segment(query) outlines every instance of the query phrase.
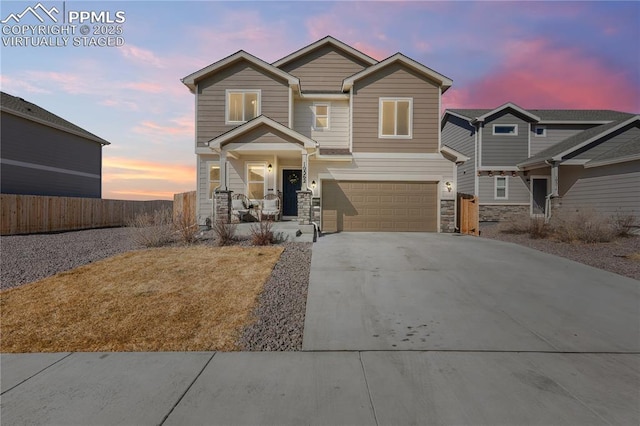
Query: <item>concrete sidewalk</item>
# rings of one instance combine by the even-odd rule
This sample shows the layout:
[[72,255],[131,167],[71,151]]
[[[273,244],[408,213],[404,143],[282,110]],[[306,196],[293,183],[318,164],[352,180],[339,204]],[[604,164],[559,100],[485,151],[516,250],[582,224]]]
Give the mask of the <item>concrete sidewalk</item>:
[[377,352],[353,352],[222,353],[84,353],[1,355],[2,380],[1,417],[2,425],[43,424],[85,425],[108,424],[154,425],[217,424],[331,424],[335,425],[418,424],[638,424],[640,420],[638,393],[640,382],[640,356],[631,354],[568,354],[546,353],[382,351]]

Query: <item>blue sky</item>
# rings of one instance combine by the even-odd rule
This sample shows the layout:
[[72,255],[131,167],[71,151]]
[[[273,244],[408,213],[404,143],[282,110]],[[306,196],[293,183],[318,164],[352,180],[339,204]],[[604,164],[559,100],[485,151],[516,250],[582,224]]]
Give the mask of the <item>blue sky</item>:
[[[194,98],[179,79],[242,48],[270,63],[329,34],[380,60],[398,51],[453,79],[453,87],[443,96],[443,107],[495,107],[510,100],[526,108],[600,108],[640,112],[640,2],[330,2],[94,1],[90,2],[54,1],[41,4],[67,11],[124,12],[126,19],[121,25],[124,45],[117,47],[14,47],[1,45],[1,90],[35,103],[113,143],[103,149],[103,197],[125,199],[171,198],[171,194],[195,189]],[[38,2],[1,2],[1,20]],[[20,23],[39,24],[33,16],[25,16]]]

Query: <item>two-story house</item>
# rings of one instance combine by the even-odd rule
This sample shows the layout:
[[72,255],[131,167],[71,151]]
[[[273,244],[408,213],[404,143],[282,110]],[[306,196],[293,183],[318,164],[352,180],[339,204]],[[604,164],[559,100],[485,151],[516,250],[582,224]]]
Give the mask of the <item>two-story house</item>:
[[442,144],[471,158],[457,169],[457,191],[478,196],[480,220],[497,221],[523,214],[550,216],[552,208],[561,207],[574,210],[593,209],[607,216],[621,212],[640,214],[640,117],[629,113],[607,110],[527,110],[509,102],[494,109],[447,109],[441,120]]
[[456,163],[464,161],[466,157],[441,145],[439,119],[442,95],[452,84],[451,80],[418,62],[398,53],[382,61],[378,61],[332,37],[326,37],[271,64],[241,50],[186,77],[182,81],[195,95],[196,114],[195,149],[197,157],[197,216],[201,225],[209,218],[228,220],[228,198],[230,193],[243,193],[250,199],[259,199],[270,193],[281,193],[283,217],[305,224],[314,222],[326,232],[347,231],[452,231],[454,227]]

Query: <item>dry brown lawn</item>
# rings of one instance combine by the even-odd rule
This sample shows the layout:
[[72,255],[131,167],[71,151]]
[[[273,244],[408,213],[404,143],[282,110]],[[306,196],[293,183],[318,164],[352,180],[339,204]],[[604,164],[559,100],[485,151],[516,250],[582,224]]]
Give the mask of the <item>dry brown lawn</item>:
[[251,312],[257,302],[257,298],[282,252],[282,247],[264,247],[256,248],[230,247],[216,248],[202,247],[164,248],[129,252],[0,293],[0,352],[124,351],[187,351],[234,350],[236,341],[243,327],[252,321]]

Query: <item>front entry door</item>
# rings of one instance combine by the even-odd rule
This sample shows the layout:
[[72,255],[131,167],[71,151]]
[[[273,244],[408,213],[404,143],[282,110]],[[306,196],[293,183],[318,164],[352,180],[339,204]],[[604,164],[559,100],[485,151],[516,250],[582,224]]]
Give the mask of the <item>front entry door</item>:
[[547,178],[532,178],[532,209],[531,213],[534,215],[544,215],[546,207],[546,199],[548,188],[548,182]]
[[297,216],[298,211],[297,208],[297,191],[301,189],[301,170],[293,170],[285,169],[283,172],[283,216]]

